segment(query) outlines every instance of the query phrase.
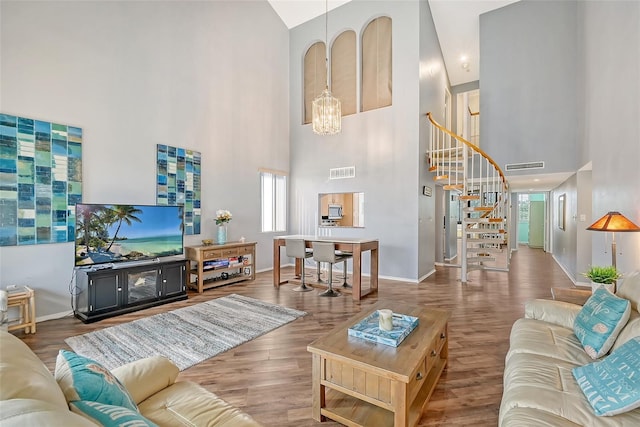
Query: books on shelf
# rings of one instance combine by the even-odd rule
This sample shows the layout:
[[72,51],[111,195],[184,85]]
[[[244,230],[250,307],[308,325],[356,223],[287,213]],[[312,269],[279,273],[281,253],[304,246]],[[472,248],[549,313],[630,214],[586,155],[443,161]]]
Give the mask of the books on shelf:
[[213,260],[205,261],[203,263],[203,270],[219,269],[223,268],[227,268],[229,267],[229,263],[228,259],[217,259]]
[[379,327],[379,313],[376,311],[365,318],[348,329],[348,335],[374,342],[391,346],[396,347],[418,326],[419,320],[417,317],[395,313],[394,312],[392,317],[393,323],[393,329],[390,331],[381,330]]

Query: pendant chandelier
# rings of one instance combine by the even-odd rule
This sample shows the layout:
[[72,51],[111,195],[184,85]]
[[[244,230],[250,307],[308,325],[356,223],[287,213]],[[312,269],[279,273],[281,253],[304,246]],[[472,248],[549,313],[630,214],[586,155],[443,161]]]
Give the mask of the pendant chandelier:
[[333,135],[341,132],[341,103],[339,99],[333,97],[329,89],[328,50],[328,0],[326,0],[325,27],[325,64],[327,80],[325,88],[320,95],[315,98],[312,103],[312,128],[314,133],[320,135]]

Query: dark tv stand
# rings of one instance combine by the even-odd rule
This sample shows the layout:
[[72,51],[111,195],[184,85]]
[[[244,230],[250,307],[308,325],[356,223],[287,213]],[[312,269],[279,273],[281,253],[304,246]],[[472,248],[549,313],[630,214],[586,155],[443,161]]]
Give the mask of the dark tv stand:
[[183,258],[172,258],[162,261],[137,262],[130,264],[97,265],[93,267],[82,267],[76,268],[76,285],[74,295],[74,315],[84,322],[88,323],[130,312],[176,301],[186,299],[187,261]]

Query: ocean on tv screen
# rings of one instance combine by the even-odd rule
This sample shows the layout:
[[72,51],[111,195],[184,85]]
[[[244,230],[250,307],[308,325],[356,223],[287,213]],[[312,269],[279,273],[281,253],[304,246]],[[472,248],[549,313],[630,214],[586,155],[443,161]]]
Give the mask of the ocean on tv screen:
[[148,259],[183,254],[183,235],[182,208],[178,206],[112,205],[79,204],[76,207],[76,229],[75,244],[76,262],[77,266]]

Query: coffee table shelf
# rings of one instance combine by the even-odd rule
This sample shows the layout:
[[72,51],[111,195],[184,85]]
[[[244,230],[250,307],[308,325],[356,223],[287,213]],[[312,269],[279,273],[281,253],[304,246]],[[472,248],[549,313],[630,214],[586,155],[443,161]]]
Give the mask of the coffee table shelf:
[[356,426],[360,427],[371,426],[393,426],[394,418],[394,414],[392,410],[385,409],[357,398],[340,392],[334,389],[326,391],[326,407],[320,409],[322,415],[348,426]]

